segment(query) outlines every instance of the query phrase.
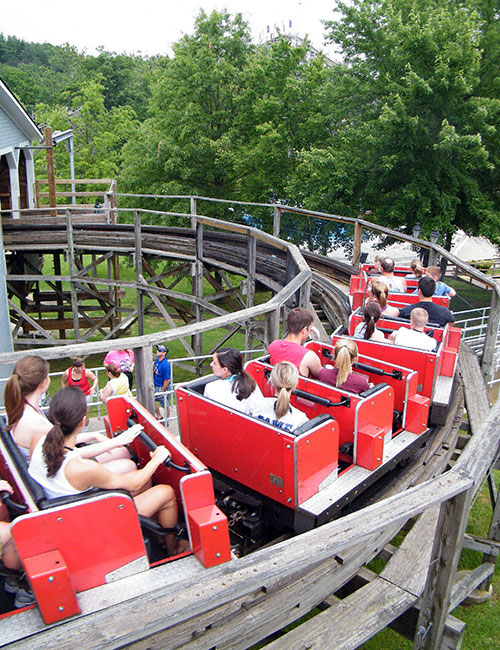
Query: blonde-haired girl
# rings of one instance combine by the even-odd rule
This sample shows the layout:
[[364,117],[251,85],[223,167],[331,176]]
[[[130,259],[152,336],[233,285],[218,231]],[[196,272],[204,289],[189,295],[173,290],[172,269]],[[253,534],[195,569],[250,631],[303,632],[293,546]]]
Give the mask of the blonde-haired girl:
[[335,368],[324,367],[320,372],[318,378],[319,380],[347,391],[361,393],[369,388],[368,382],[363,375],[358,374],[352,370],[352,366],[355,362],[358,356],[358,349],[356,343],[351,339],[339,339],[335,345]]
[[299,373],[297,367],[289,361],[283,361],[274,365],[270,375],[269,382],[274,389],[275,397],[265,398],[253,406],[249,413],[251,415],[286,430],[291,431],[308,421],[307,415],[290,404],[290,396],[292,391],[297,385],[299,377]]

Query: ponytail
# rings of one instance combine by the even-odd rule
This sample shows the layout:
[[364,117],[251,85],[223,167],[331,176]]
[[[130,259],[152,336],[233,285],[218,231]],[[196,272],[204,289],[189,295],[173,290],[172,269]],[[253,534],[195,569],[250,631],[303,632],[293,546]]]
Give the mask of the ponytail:
[[57,473],[64,459],[64,436],[60,424],[56,423],[49,432],[48,432],[42,447],[44,461],[47,468],[47,475],[51,478]]
[[38,356],[32,355],[28,355],[17,362],[14,367],[13,373],[6,383],[4,398],[5,405],[8,421],[8,428],[12,429],[22,417],[25,405],[25,397],[36,390],[47,377],[49,373],[49,365],[47,361]]
[[48,418],[53,425],[52,429],[48,432],[42,448],[48,476],[53,477],[60,468],[65,455],[64,448],[64,441],[66,437],[72,434],[87,413],[87,406],[84,393],[78,388],[70,387],[59,390],[52,399],[49,407]]
[[231,390],[239,401],[246,399],[252,394],[256,387],[256,383],[252,376],[243,369],[243,362],[241,352],[234,348],[222,348],[215,353],[221,366],[227,368],[234,377]]
[[277,419],[279,420],[289,411],[290,405],[290,395],[292,390],[296,387],[299,377],[298,369],[295,365],[287,361],[283,361],[273,366],[269,380],[277,395],[277,399],[274,408]]
[[356,343],[349,339],[339,339],[335,346],[335,365],[338,371],[336,381],[336,387],[340,387],[345,382],[352,371],[352,360],[358,356],[358,349]]
[[363,318],[366,326],[364,333],[364,339],[369,340],[372,336],[374,332],[378,321],[381,315],[381,309],[379,304],[375,302],[368,302],[363,309]]
[[373,282],[371,289],[372,293],[375,297],[381,308],[381,310],[385,309],[387,303],[388,291],[387,287],[384,283],[378,282]]

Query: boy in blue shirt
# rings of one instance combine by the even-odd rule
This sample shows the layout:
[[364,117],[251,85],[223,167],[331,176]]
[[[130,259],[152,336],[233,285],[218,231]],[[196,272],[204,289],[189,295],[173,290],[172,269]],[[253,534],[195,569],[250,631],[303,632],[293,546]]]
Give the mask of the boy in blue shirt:
[[167,404],[167,395],[157,395],[157,393],[162,393],[167,390],[171,379],[171,370],[168,358],[168,348],[163,345],[157,345],[156,357],[153,363],[153,372],[155,399],[155,414],[157,419],[161,419],[160,407],[166,408],[167,419],[170,414],[170,410]]
[[456,295],[456,291],[451,287],[444,282],[440,281],[441,277],[441,269],[437,266],[429,266],[426,271],[428,276],[435,280],[436,284],[436,288],[433,296],[447,296],[451,298]]

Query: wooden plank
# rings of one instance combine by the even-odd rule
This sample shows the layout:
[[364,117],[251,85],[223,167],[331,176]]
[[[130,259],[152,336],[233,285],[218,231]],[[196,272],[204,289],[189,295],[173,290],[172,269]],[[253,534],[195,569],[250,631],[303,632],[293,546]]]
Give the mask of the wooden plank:
[[[162,316],[171,327],[174,328],[177,326],[175,322],[171,316],[165,308],[158,297],[153,293],[146,290],[149,296],[160,312]],[[181,338],[180,340],[182,344],[189,356],[196,356],[193,349],[185,338]],[[144,277],[140,274],[139,279],[146,287],[150,287],[149,286]]]
[[140,280],[142,276],[142,248],[141,229],[140,214],[138,210],[134,210],[134,262],[136,270],[137,294],[138,333],[140,337],[144,335],[144,300],[143,289]]
[[490,409],[485,382],[480,369],[478,357],[467,345],[462,342],[460,346],[460,352],[458,364],[460,373],[463,379],[465,400],[470,426],[472,432],[478,431],[484,422],[488,414]]
[[30,326],[41,334],[46,338],[50,340],[53,340],[49,333],[43,328],[33,319],[25,313],[25,312],[9,299],[7,299],[8,304],[9,308],[20,315],[25,322],[25,327]]
[[461,551],[461,544],[467,523],[472,497],[472,488],[441,504],[439,520],[435,534],[434,542],[426,588],[422,599],[417,628],[427,630],[432,622],[429,633],[425,635],[416,635],[413,647],[415,649],[438,650],[441,645],[450,604],[454,578]]
[[[306,648],[310,650],[350,650],[358,647],[387,625],[417,601],[417,597],[402,589],[382,580],[377,579],[343,600],[301,625],[266,646],[267,650],[287,650],[291,648]],[[355,612],[356,619],[352,620]]]
[[425,512],[414,526],[381,574],[345,599],[333,603],[331,608],[314,617],[267,646],[271,650],[284,650],[291,647],[296,648],[343,650],[356,648],[387,626],[416,602],[424,589],[432,546],[433,534],[438,520],[439,508],[434,508]]
[[[57,184],[109,184],[113,182],[113,179],[58,179],[56,178],[54,182]],[[41,178],[43,179],[36,179],[38,184],[49,183],[48,179]]]
[[463,547],[472,550],[483,553],[487,553],[490,554],[496,558],[500,555],[500,541],[496,541],[492,539],[483,538],[466,534],[464,537]]
[[465,600],[481,583],[492,575],[495,569],[495,565],[492,561],[481,565],[463,576],[454,584],[449,605],[449,611],[453,610]]
[[[24,329],[27,331],[37,331],[43,334],[43,330],[48,330],[50,331],[63,329],[68,330],[74,330],[75,320],[72,318],[44,318],[40,320],[31,319],[24,324]],[[97,324],[93,321],[89,324],[89,318],[81,317],[78,320],[79,327],[85,328],[90,326],[93,327]],[[99,327],[110,320],[110,314],[107,314],[99,320]],[[45,336],[49,338],[46,331]]]

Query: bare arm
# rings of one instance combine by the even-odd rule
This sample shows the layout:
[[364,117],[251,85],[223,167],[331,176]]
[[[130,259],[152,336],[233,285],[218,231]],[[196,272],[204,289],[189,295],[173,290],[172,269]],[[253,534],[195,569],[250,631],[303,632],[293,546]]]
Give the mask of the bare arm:
[[61,378],[61,386],[62,388],[66,388],[68,384],[68,370],[65,370],[62,375]]
[[316,353],[311,350],[309,350],[303,358],[300,367],[300,373],[305,376],[309,375],[313,377],[317,377],[322,368],[320,360]]
[[151,460],[141,469],[123,474],[116,474],[106,469],[104,465],[90,460],[80,458],[76,458],[69,461],[65,469],[65,475],[70,484],[77,490],[85,490],[91,487],[97,487],[105,489],[124,489],[135,492],[145,486],[152,477],[156,470],[170,455],[167,449],[163,446],[158,446],[152,454]]
[[78,452],[81,458],[89,459],[111,450],[119,446],[126,445],[132,442],[135,438],[144,428],[140,425],[134,425],[130,429],[111,439],[103,435],[90,432],[84,432],[77,435],[77,443],[84,442],[94,439],[98,436],[99,442],[79,448]]
[[100,397],[101,401],[105,402],[113,393],[113,389],[112,388],[109,383],[105,386],[105,388],[100,391]]
[[91,388],[90,389],[90,393],[91,395],[95,394],[95,393],[97,386],[98,381],[97,377],[92,371],[86,370],[86,376],[89,381],[89,383],[92,382]]

